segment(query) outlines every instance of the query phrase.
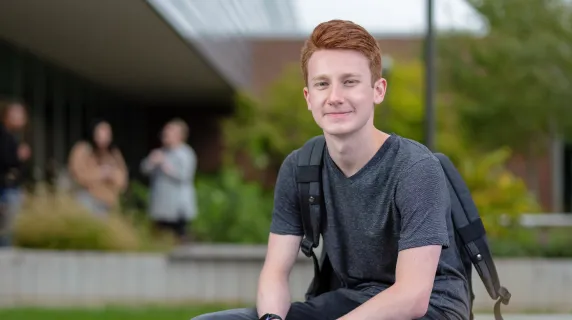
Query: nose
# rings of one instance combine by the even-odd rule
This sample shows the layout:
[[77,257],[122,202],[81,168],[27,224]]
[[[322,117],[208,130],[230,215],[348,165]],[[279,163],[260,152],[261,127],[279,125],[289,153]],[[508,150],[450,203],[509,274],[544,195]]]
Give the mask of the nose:
[[332,106],[337,106],[342,104],[343,102],[343,96],[342,89],[339,85],[335,84],[330,87],[330,90],[327,103]]

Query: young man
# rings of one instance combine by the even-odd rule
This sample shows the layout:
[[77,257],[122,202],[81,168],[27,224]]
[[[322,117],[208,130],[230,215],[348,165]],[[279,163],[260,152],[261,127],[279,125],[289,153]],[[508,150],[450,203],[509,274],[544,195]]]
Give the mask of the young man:
[[444,174],[438,161],[428,149],[416,142],[380,131],[373,126],[374,106],[383,102],[387,84],[381,75],[381,52],[375,39],[360,26],[348,21],[333,20],[317,26],[302,50],[301,63],[306,86],[303,91],[309,109],[316,122],[323,130],[327,148],[322,175],[327,216],[322,230],[324,246],[341,287],[304,302],[291,303],[288,278],[298,253],[303,232],[295,175],[298,151],[294,151],[284,160],[276,183],[274,209],[267,255],[260,277],[256,309],[231,310],[199,316],[198,320],[237,319],[341,319],[345,320],[384,319],[469,319],[469,291],[462,264],[457,252],[450,213],[450,200]]
[[24,163],[30,158],[31,152],[28,144],[20,143],[17,134],[24,128],[27,122],[27,114],[23,103],[17,100],[6,100],[0,102],[0,207],[0,246],[11,246],[11,240],[12,226],[15,216],[19,210],[21,202],[21,184],[23,179]]

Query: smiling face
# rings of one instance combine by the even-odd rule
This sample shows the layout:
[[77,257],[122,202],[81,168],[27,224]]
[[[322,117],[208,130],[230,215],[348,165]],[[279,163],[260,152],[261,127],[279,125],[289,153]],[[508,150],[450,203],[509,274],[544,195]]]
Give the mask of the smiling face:
[[382,102],[386,91],[386,80],[381,78],[372,83],[372,77],[369,60],[361,53],[355,50],[333,49],[325,49],[314,52],[308,61],[307,68],[307,85],[304,89],[304,94],[308,107],[317,123],[323,130],[325,134],[341,136],[346,136],[356,132],[368,125],[373,125],[374,106]]

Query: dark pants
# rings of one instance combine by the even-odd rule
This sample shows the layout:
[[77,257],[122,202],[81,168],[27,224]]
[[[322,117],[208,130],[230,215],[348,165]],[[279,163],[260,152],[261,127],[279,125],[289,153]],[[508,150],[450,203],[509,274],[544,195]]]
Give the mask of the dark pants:
[[187,230],[189,227],[189,221],[180,216],[176,221],[169,221],[155,220],[155,228],[159,231],[167,231],[171,233],[179,240],[187,240],[188,233]]
[[[291,306],[285,320],[335,320],[350,312],[373,296],[364,292],[352,291],[345,289],[341,289],[332,292],[328,292],[306,302],[294,302]],[[190,320],[255,320],[259,319],[255,308],[245,308],[243,309],[234,309],[212,313],[201,315]],[[430,307],[428,313],[421,319],[430,320],[438,320],[449,319],[442,313]]]
[[17,188],[10,188],[8,189],[0,189],[0,247],[12,246],[12,238],[14,223],[16,216],[20,210],[22,198],[21,190]]

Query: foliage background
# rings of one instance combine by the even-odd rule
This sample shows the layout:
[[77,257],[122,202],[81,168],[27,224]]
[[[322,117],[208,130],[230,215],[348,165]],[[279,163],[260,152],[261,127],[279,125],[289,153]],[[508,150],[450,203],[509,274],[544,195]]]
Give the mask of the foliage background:
[[572,7],[568,1],[554,0],[537,0],[524,2],[516,0],[469,0],[468,2],[485,21],[486,34],[478,36],[461,33],[441,34],[438,45],[439,51],[439,87],[455,93],[457,113],[465,128],[462,133],[477,146],[489,150],[510,146],[514,151],[527,157],[526,178],[530,190],[537,195],[540,191],[539,158],[548,153],[551,139],[572,140],[572,109],[568,106],[572,96],[570,88],[572,81]]
[[[523,5],[519,0],[468,0],[469,4],[486,20],[487,34],[477,37],[457,33],[439,35],[438,51],[437,150],[451,158],[467,183],[482,217],[495,252],[504,255],[523,255],[572,256],[572,233],[567,230],[553,231],[549,234],[540,234],[536,231],[519,229],[517,221],[520,213],[533,213],[542,211],[535,195],[538,190],[536,165],[528,166],[527,184],[507,169],[507,163],[514,152],[527,155],[532,161],[545,152],[548,139],[561,138],[572,141],[572,110],[568,105],[571,99],[572,67],[572,9],[559,0],[535,0]],[[306,106],[302,93],[303,83],[299,66],[295,64],[286,66],[283,72],[257,99],[241,91],[235,98],[236,114],[224,121],[225,167],[216,174],[198,176],[196,181],[200,213],[196,221],[190,226],[198,241],[246,243],[265,243],[272,212],[273,184],[283,159],[311,137],[321,133]],[[89,248],[108,250],[143,250],[150,247],[149,225],[146,219],[147,189],[143,184],[132,183],[129,192],[124,198],[122,211],[109,221],[100,221],[81,213],[81,209],[68,203],[70,199],[53,201],[41,200],[37,206],[28,206],[20,221],[17,238],[21,245],[30,247]],[[385,75],[389,82],[386,100],[376,109],[374,123],[382,130],[422,142],[424,110],[424,73],[421,59],[408,61],[397,59]],[[124,236],[110,241],[107,235],[120,229]],[[54,211],[54,215],[41,214],[45,210]]]
[[[262,99],[257,100],[242,93],[237,96],[237,115],[227,120],[223,125],[227,146],[225,167],[216,174],[198,176],[196,183],[200,213],[190,228],[198,241],[221,243],[241,243],[266,244],[272,214],[273,194],[273,180],[284,158],[293,150],[299,147],[310,137],[321,133],[307,109],[301,93],[302,84],[298,69],[293,66],[285,69],[283,75],[269,87]],[[518,215],[523,212],[539,212],[540,208],[533,195],[528,192],[524,182],[506,169],[506,163],[511,154],[511,148],[502,147],[486,150],[474,145],[468,135],[462,131],[466,128],[451,95],[441,95],[438,100],[438,150],[452,159],[469,187],[481,215],[496,255],[520,255],[572,256],[569,244],[572,239],[569,232],[553,233],[547,236],[534,231],[520,229],[517,223]],[[139,183],[132,183],[129,192],[123,200],[123,210],[117,219],[103,222],[81,213],[81,209],[64,201],[43,200],[30,207],[20,221],[18,241],[21,246],[67,249],[126,250],[150,250],[168,247],[169,242],[153,243],[146,219],[147,187]],[[421,140],[423,124],[423,67],[418,61],[396,61],[393,71],[387,75],[389,86],[386,101],[376,108],[375,122],[381,129],[410,139]],[[259,174],[252,174],[253,170],[271,177],[268,184],[262,183]],[[47,208],[58,214],[52,216],[40,214]]]

